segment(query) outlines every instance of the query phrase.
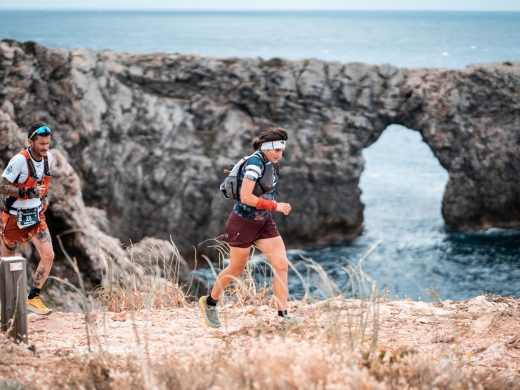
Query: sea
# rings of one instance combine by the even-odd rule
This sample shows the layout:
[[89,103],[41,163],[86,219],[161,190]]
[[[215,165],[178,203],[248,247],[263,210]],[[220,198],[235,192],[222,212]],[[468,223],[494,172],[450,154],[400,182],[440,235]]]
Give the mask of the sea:
[[[46,11],[0,11],[0,39],[30,40],[52,48],[83,48],[141,53],[167,52],[219,57],[250,57],[299,59],[310,58],[347,63],[390,64],[407,68],[432,67],[460,69],[471,64],[520,60],[520,12],[290,11]],[[296,248],[288,251],[291,266],[289,285],[291,295],[298,298],[307,293],[317,298],[339,294],[358,296],[375,287],[382,296],[420,300],[467,299],[484,294],[520,297],[520,230],[493,229],[469,232],[453,231],[445,226],[441,214],[441,203],[448,176],[416,130],[392,124],[373,145],[364,150],[365,168],[361,178],[362,201],[365,205],[363,233],[355,240],[335,242],[325,246]],[[261,257],[255,256],[252,261],[253,276],[261,285],[269,281],[271,276]],[[207,269],[198,269],[195,274],[213,281],[213,273]]]

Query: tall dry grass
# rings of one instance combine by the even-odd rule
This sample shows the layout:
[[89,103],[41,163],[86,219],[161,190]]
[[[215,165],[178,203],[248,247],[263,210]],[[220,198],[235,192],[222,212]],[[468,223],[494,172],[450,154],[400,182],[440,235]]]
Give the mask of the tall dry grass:
[[[175,244],[171,241],[168,253],[164,252],[159,246],[135,244],[126,251],[127,256],[116,257],[106,254],[102,256],[102,284],[97,290],[97,299],[108,311],[119,312],[134,310],[142,310],[167,307],[183,307],[187,305],[187,298],[179,282],[180,266],[182,258]],[[131,250],[137,248],[140,256],[136,257]]]
[[[345,288],[339,288],[320,265],[311,259],[302,258],[300,265],[289,264],[304,286],[305,294],[293,309],[305,319],[301,326],[285,326],[283,321],[262,318],[243,332],[207,333],[223,341],[208,348],[203,340],[193,344],[192,350],[180,355],[155,355],[149,351],[146,332],[134,325],[135,341],[135,355],[116,360],[100,348],[84,360],[87,369],[50,384],[65,387],[120,389],[134,388],[151,389],[412,389],[479,389],[483,387],[479,377],[464,365],[463,357],[454,353],[437,362],[412,350],[388,353],[378,346],[380,295],[376,285],[363,271],[363,263],[377,244],[355,265],[344,267]],[[105,257],[102,285],[93,296],[84,291],[86,316],[92,326],[87,326],[87,331],[94,335],[95,321],[87,312],[92,309],[115,312],[149,311],[155,308],[183,308],[198,312],[198,308],[184,296],[176,280],[175,259],[167,259],[153,248],[144,248],[152,254],[144,264],[140,259]],[[241,277],[236,279],[224,294],[223,301],[236,307],[274,305],[271,284],[274,272],[264,260],[249,263]],[[223,268],[228,251],[224,243],[215,243],[220,255],[219,268]],[[318,287],[320,291],[320,300],[310,293]],[[303,263],[306,272],[300,271]],[[317,285],[309,286],[309,280]],[[216,276],[218,269],[212,268]]]

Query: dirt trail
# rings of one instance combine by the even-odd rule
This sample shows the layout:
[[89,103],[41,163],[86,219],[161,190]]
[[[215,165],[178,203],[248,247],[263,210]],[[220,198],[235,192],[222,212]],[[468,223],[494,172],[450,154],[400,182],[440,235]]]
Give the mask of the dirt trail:
[[[334,342],[333,332],[338,332],[338,344],[348,338],[361,340],[364,332],[368,345],[373,332],[378,331],[377,354],[395,357],[411,354],[426,356],[433,361],[449,356],[456,357],[462,366],[474,370],[490,381],[500,380],[520,386],[520,299],[480,296],[468,301],[445,301],[441,303],[431,303],[408,301],[387,301],[378,305],[379,325],[373,329],[373,316],[363,317],[359,301],[332,299],[311,304],[293,302],[291,312],[303,319],[304,323],[298,326],[286,326],[269,307],[237,307],[230,304],[221,308],[220,312],[223,325],[222,329],[210,329],[203,324],[198,306],[194,305],[185,308],[161,309],[122,313],[100,312],[93,314],[94,321],[87,334],[84,314],[58,312],[46,317],[29,315],[29,346],[16,346],[1,337],[0,377],[40,388],[40,383],[34,379],[42,375],[51,376],[70,375],[75,370],[84,370],[86,360],[94,354],[108,356],[115,366],[127,360],[129,356],[159,362],[169,356],[175,356],[179,361],[193,359],[195,354],[198,360],[211,359],[211,351],[227,349],[245,349],[260,337],[308,344],[312,348],[325,342]],[[363,318],[368,319],[366,326],[359,326]]]

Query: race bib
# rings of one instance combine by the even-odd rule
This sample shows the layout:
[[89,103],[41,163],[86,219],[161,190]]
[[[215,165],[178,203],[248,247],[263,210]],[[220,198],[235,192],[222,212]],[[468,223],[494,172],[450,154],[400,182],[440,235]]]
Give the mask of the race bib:
[[31,226],[37,224],[40,220],[39,212],[39,208],[33,208],[23,209],[19,208],[17,211],[17,224],[20,229],[23,229]]

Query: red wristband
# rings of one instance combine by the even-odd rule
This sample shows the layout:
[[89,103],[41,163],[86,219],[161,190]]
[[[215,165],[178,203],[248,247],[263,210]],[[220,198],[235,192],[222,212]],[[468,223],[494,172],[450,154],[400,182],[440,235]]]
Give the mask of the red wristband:
[[277,202],[273,200],[268,200],[259,197],[256,205],[255,208],[259,210],[268,210],[272,211],[276,210],[277,204]]

